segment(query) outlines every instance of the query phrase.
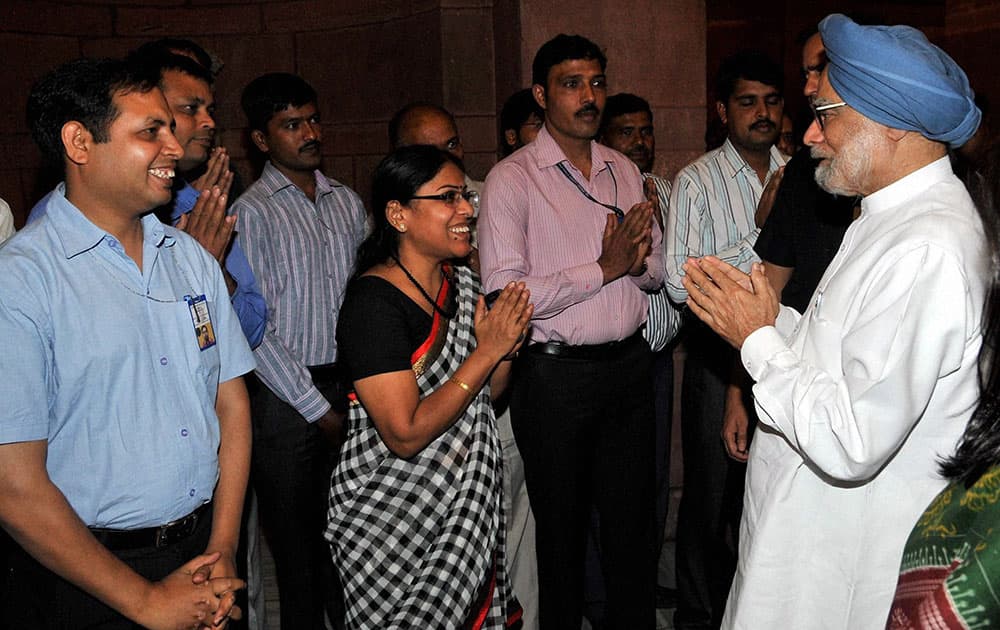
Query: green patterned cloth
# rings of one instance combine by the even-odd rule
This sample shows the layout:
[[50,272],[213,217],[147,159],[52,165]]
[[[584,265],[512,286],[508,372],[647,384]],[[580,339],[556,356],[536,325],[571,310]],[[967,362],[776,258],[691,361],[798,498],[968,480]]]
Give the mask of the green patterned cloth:
[[992,468],[967,490],[961,482],[952,482],[930,504],[913,529],[904,550],[899,580],[888,624],[891,629],[930,628],[936,629],[969,628],[1000,628],[1000,466]]

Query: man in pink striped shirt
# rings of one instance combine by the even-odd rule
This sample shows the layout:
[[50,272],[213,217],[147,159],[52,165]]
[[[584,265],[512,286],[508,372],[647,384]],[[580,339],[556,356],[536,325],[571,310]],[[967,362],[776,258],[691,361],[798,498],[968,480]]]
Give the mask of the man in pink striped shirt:
[[646,291],[661,287],[664,267],[658,253],[662,234],[652,220],[652,203],[644,201],[642,175],[627,157],[594,142],[606,96],[606,58],[597,46],[583,37],[560,35],[540,47],[533,64],[533,95],[545,112],[545,125],[535,140],[497,165],[486,178],[480,222],[481,263],[486,292],[515,281],[524,281],[531,289],[535,312],[530,344],[519,358],[510,407],[515,436],[524,458],[526,482],[536,520],[541,627],[579,629],[582,609],[584,546],[592,504],[600,513],[607,600],[607,628],[651,628],[654,622],[653,419],[650,373],[651,353],[641,334],[648,306]]

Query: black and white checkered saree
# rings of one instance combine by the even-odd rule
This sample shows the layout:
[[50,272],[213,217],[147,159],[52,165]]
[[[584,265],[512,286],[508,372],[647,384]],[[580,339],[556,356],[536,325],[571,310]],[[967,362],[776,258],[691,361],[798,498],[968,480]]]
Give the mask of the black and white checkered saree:
[[[499,629],[520,618],[520,610],[511,590],[505,566],[502,496],[502,456],[487,386],[475,398],[464,413],[451,427],[412,459],[404,460],[392,454],[380,438],[363,405],[354,400],[349,410],[348,436],[332,479],[326,536],[345,588],[348,629]],[[457,295],[458,313],[449,321],[436,312],[430,336],[413,357],[413,367],[422,398],[444,384],[474,349],[473,317],[479,290],[478,280],[467,268],[456,268],[452,280]]]

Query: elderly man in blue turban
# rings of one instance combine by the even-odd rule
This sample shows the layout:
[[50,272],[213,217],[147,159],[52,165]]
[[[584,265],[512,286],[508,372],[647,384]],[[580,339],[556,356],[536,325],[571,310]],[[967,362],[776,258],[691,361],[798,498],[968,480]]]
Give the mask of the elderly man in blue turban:
[[813,104],[815,120],[804,138],[821,162],[815,176],[822,187],[835,194],[863,196],[862,208],[803,314],[780,306],[759,264],[747,275],[713,258],[687,261],[685,281],[690,309],[741,352],[742,364],[755,382],[753,390],[761,424],[750,449],[738,568],[722,627],[863,630],[885,627],[907,534],[926,505],[946,484],[938,473],[938,459],[952,453],[978,398],[977,357],[981,345],[980,322],[990,258],[980,218],[962,183],[953,174],[946,151],[970,139],[980,120],[965,73],[917,30],[905,26],[860,26],[840,14],[823,19],[819,28],[829,60]]

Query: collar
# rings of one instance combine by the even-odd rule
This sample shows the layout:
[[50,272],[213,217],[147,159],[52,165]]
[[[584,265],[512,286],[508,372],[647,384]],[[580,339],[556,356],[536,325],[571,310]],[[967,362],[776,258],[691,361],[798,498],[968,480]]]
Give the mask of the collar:
[[[48,221],[52,223],[66,258],[70,259],[97,246],[105,239],[118,239],[93,223],[72,203],[65,197],[65,183],[61,182],[46,198],[47,205],[45,215]],[[156,247],[173,245],[175,239],[166,233],[165,226],[158,220],[152,211],[141,217],[144,244]]]
[[[268,160],[265,165],[259,180],[260,185],[268,196],[272,197],[289,188],[299,190],[297,186]],[[332,192],[338,188],[343,188],[342,184],[323,175],[321,171],[315,169],[314,174],[317,186],[317,199]]]
[[[719,161],[728,175],[732,178],[744,170],[756,177],[756,173],[743,158],[735,147],[728,137],[719,150]],[[777,148],[773,145],[769,150],[769,163],[768,174],[772,173],[787,161]]]
[[862,199],[862,212],[867,213],[876,213],[899,206],[900,204],[921,194],[931,187],[954,176],[950,160],[947,155],[928,164]]
[[[561,162],[568,162],[571,168],[577,168],[571,164],[561,148],[548,131],[547,125],[543,125],[537,137],[529,146],[533,147],[537,166],[540,169],[552,167]],[[615,164],[618,153],[592,140],[590,144],[591,151],[592,169],[591,176],[606,169],[609,163]]]

